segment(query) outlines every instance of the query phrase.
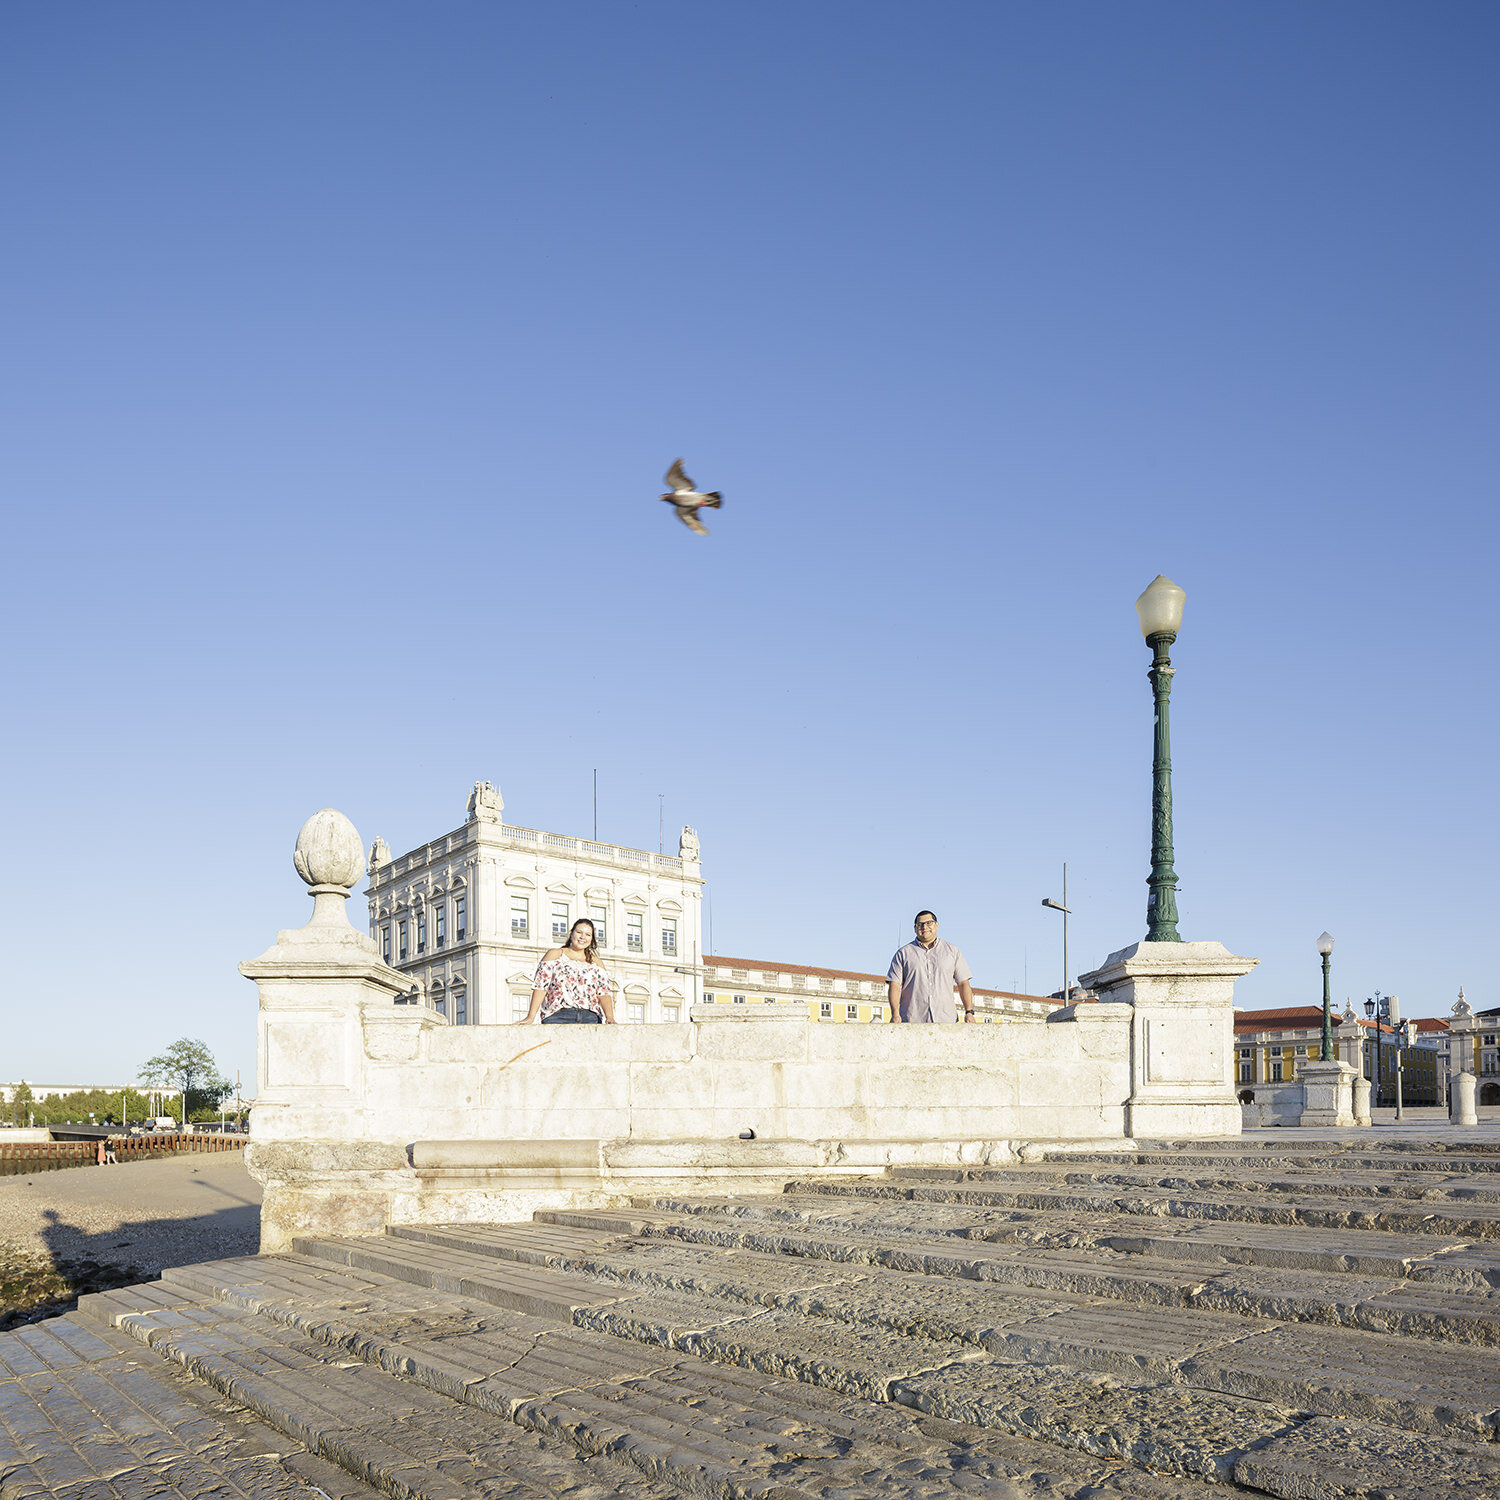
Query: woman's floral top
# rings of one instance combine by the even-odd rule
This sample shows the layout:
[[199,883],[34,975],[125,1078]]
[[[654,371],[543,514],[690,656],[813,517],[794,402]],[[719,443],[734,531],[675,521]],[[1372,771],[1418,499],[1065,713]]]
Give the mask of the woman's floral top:
[[603,998],[609,991],[610,981],[602,968],[595,964],[560,958],[540,962],[532,986],[544,990],[539,1019],[544,1019],[560,1010],[568,1008],[588,1009],[604,1016]]

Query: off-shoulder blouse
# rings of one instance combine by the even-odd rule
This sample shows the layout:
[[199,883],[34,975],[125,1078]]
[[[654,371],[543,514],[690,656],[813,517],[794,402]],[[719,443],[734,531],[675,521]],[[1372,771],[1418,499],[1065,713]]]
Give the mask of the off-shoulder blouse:
[[537,968],[533,988],[543,989],[540,1020],[565,1008],[587,1009],[604,1016],[603,1000],[610,990],[609,978],[598,964],[582,963],[563,958],[542,961]]

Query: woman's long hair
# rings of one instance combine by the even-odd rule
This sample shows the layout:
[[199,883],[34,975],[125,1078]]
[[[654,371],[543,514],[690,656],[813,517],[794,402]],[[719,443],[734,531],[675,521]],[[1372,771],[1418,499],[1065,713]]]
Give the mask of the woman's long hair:
[[596,931],[595,926],[589,918],[578,918],[570,927],[567,939],[564,945],[565,950],[572,950],[573,936],[579,926],[584,925],[588,926],[590,931],[590,940],[584,952],[586,961],[592,964],[597,962],[597,954]]

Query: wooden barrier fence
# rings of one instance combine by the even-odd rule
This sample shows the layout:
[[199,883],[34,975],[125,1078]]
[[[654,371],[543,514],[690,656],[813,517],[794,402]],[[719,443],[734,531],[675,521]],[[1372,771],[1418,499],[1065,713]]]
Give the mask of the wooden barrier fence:
[[[98,1164],[102,1141],[52,1142],[0,1143],[0,1176],[21,1175]],[[194,1133],[150,1133],[135,1136],[121,1135],[108,1137],[119,1163],[156,1158],[185,1153],[217,1152],[242,1149],[248,1137],[242,1134]]]

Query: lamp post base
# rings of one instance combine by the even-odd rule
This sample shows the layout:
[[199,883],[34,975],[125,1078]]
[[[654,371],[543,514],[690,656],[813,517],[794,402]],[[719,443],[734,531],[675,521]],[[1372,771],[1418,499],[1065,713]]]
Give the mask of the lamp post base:
[[1354,1068],[1337,1060],[1323,1061],[1309,1060],[1300,1069],[1304,1098],[1299,1127],[1348,1127],[1356,1124],[1353,1095]]

